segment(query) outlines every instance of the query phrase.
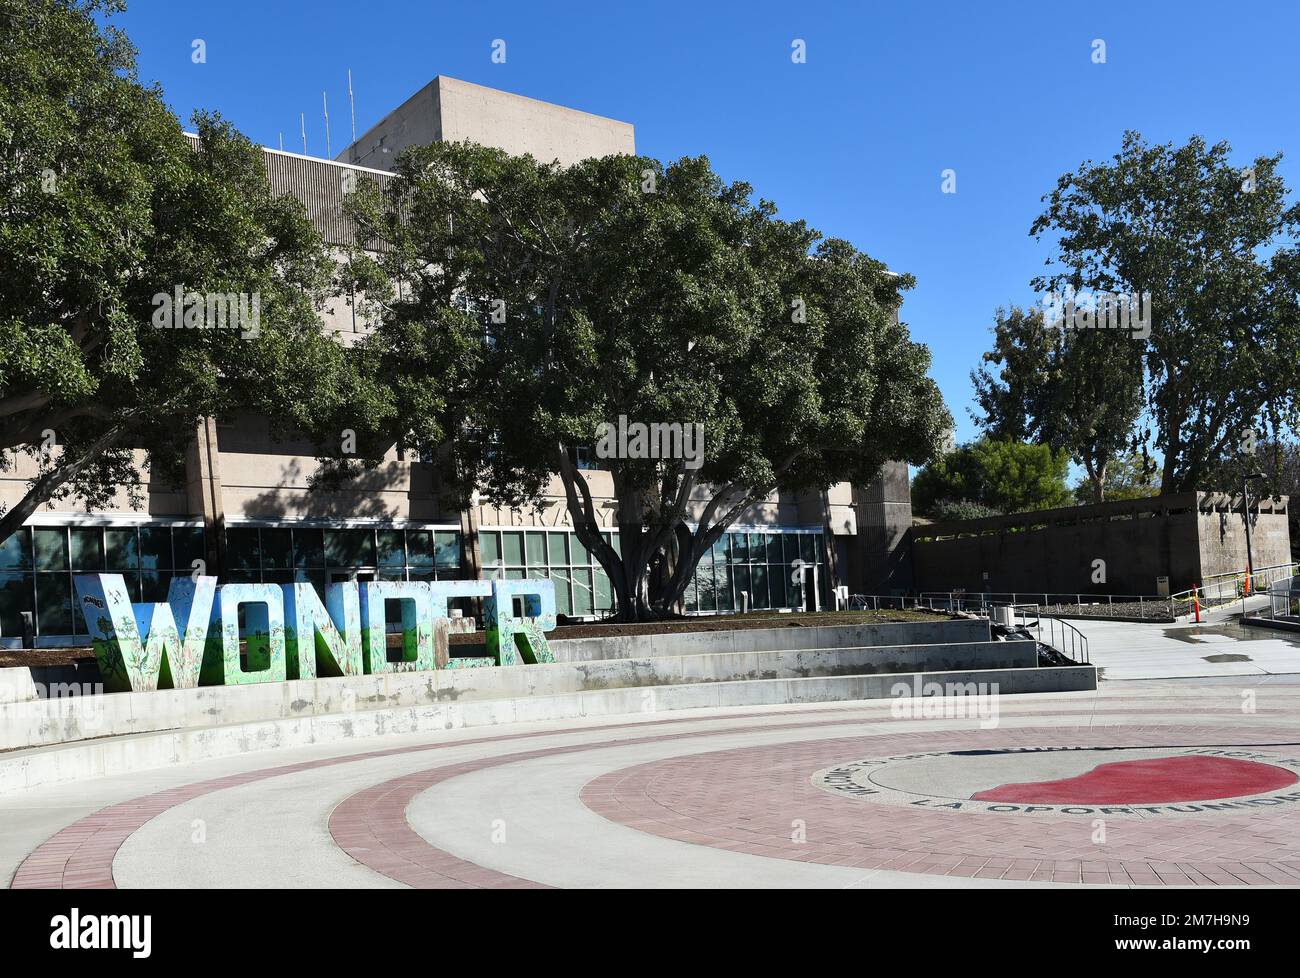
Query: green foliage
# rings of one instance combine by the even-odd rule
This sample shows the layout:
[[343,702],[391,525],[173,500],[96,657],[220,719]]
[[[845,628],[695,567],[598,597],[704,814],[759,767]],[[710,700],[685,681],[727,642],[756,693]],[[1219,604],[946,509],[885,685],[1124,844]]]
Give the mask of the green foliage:
[[[779,220],[771,203],[753,200],[750,186],[722,183],[702,157],[665,165],[645,157],[613,156],[560,167],[470,144],[436,144],[404,153],[386,199],[371,185],[356,193],[352,210],[372,241],[392,244],[380,257],[353,254],[351,273],[371,298],[381,324],[368,345],[387,363],[383,378],[399,407],[392,431],[448,432],[448,463],[462,491],[477,483],[488,497],[511,506],[535,501],[558,471],[576,531],[609,573],[622,617],[662,614],[678,600],[700,556],[743,511],[774,489],[820,489],[840,480],[870,481],[887,459],[926,460],[951,420],[929,376],[930,354],[895,320],[901,291],[913,284],[842,241],[826,240],[803,223]],[[597,445],[599,426],[622,416],[634,423],[702,424],[704,431],[703,467],[691,469],[680,459],[604,458],[607,475],[589,476],[575,464],[579,447]],[[601,540],[588,478],[606,479],[617,501],[622,556]],[[451,356],[456,369],[439,377],[437,398],[415,396],[432,364]]]
[[[1197,489],[1248,428],[1258,428],[1266,418],[1274,429],[1295,421],[1295,392],[1300,389],[1300,252],[1295,243],[1300,227],[1300,204],[1291,203],[1279,171],[1280,155],[1256,158],[1247,172],[1231,163],[1228,143],[1209,145],[1197,136],[1181,147],[1146,144],[1138,133],[1127,132],[1120,152],[1110,162],[1085,164],[1060,178],[1030,232],[1037,237],[1052,236],[1056,252],[1050,272],[1033,280],[1036,289],[1151,293],[1152,330],[1149,339],[1125,341],[1140,345],[1147,378],[1146,407],[1155,425],[1155,444],[1164,456],[1161,484],[1166,493]],[[1116,406],[1123,405],[1128,375],[1121,371],[1096,389]],[[1103,425],[1102,432],[1118,436],[1118,430]]]
[[[983,356],[984,364],[971,374],[977,401],[984,414],[975,421],[991,438],[1030,439],[1063,451],[1086,468],[1091,488],[1090,501],[1100,501],[1111,488],[1110,466],[1129,441],[1143,406],[1143,342],[1126,332],[1106,329],[1068,329],[1045,323],[1041,310],[1023,311],[1013,306],[1009,311],[999,309],[995,316],[994,349]],[[996,374],[989,367],[993,364],[1001,366]]]
[[[109,0],[0,0],[6,39],[0,50],[0,242],[6,265],[0,280],[0,449],[27,452],[41,460],[41,473],[24,499],[0,519],[1,540],[47,499],[73,496],[89,507],[105,505],[119,485],[134,489],[139,481],[131,449],[143,449],[156,478],[178,483],[184,448],[200,418],[251,411],[272,419],[276,432],[308,427],[357,386],[343,349],[322,331],[315,308],[330,286],[331,267],[326,250],[298,202],[271,194],[260,151],[214,115],[197,115],[198,149],[193,148],[156,89],[137,82],[132,48],[120,31],[96,22],[123,7]],[[156,328],[154,295],[178,289],[198,293],[236,293],[260,298],[260,323],[255,337],[234,329]],[[62,452],[44,451],[51,430]]]
[[954,501],[977,505],[997,513],[1015,513],[1071,505],[1071,496],[1066,484],[1069,462],[1068,453],[1063,450],[1054,451],[1050,446],[1010,440],[983,438],[933,461],[917,473],[912,489],[913,505],[921,515],[938,518],[940,513],[949,511]]
[[1001,512],[985,505],[967,500],[939,499],[929,507],[928,517],[936,521],[948,521],[977,519],[1002,515]]
[[[1160,490],[1158,465],[1144,448],[1134,441],[1110,460],[1106,471],[1105,498],[1115,500],[1143,498],[1160,495]],[[1075,485],[1073,490],[1076,501],[1082,505],[1096,502],[1096,482],[1085,477]]]

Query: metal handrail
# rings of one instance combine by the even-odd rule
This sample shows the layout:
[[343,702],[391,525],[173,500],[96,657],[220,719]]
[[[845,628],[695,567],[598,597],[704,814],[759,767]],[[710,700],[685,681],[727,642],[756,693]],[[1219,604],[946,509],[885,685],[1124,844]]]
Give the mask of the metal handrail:
[[1147,608],[1167,608],[1171,618],[1174,614],[1167,598],[1155,595],[1121,594],[1090,594],[1082,592],[943,592],[921,591],[921,600],[939,601],[953,610],[984,610],[993,605],[1018,605],[1026,603],[1021,598],[1041,598],[1039,606],[1058,612],[1066,608],[1095,608],[1108,617],[1117,614],[1115,605],[1137,605],[1137,617],[1145,618]]
[[[1079,664],[1090,664],[1090,652],[1086,635],[1076,627],[1061,619],[1042,614],[1039,604],[1023,603],[1003,606],[1012,608],[1012,620],[1014,625],[1019,617],[1021,627],[1030,630],[1029,613],[1020,609],[1032,609],[1033,620],[1032,625],[1038,644],[1047,646]],[[1048,638],[1043,640],[1043,621],[1047,622]]]
[[[1202,608],[1231,603],[1247,596],[1246,589],[1247,572],[1239,571],[1208,576],[1196,587],[1172,594],[1169,601],[1190,604],[1197,601]],[[1286,577],[1295,576],[1299,564],[1291,562],[1255,568],[1250,576],[1250,590],[1252,594],[1266,590],[1274,583]]]

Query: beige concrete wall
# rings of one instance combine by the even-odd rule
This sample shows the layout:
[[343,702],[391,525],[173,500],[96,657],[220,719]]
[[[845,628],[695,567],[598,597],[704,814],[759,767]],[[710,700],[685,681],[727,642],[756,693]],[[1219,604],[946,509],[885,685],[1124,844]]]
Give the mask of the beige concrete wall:
[[[132,515],[138,517],[150,515],[165,518],[188,517],[190,513],[187,493],[184,486],[168,486],[160,479],[155,479],[144,466],[145,453],[138,451],[134,453],[137,469],[141,474],[144,499],[143,509],[132,510],[126,489],[120,489],[114,496],[110,506],[94,511],[98,515]],[[0,473],[0,501],[7,509],[22,500],[28,490],[29,482],[40,474],[36,459],[21,453],[9,453],[10,467]],[[63,515],[76,519],[86,518],[85,508],[73,498],[51,501],[37,510],[32,522],[39,522],[45,517]],[[62,450],[55,446],[54,457],[58,458]]]
[[530,154],[543,162],[557,161],[566,166],[586,158],[635,153],[634,127],[627,123],[439,75],[338,155],[337,161],[391,170],[400,152],[411,145],[425,145],[438,141],[469,141],[500,148],[516,155]]

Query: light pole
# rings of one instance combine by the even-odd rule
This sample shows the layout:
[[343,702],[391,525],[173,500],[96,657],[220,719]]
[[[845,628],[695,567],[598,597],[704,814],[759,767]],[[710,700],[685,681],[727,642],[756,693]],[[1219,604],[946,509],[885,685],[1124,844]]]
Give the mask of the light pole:
[[1243,487],[1247,561],[1246,595],[1250,597],[1253,587],[1253,560],[1250,513],[1249,485],[1251,481],[1265,479],[1265,473],[1257,472],[1243,477]]

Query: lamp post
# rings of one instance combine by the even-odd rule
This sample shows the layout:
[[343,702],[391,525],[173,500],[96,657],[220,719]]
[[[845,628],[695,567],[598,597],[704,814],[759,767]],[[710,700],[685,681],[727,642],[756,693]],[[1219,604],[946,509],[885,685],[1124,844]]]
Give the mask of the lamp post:
[[1250,513],[1249,485],[1251,481],[1264,479],[1265,475],[1261,471],[1243,477],[1244,512],[1247,556],[1247,567],[1246,596],[1250,595],[1253,588],[1253,560]]

